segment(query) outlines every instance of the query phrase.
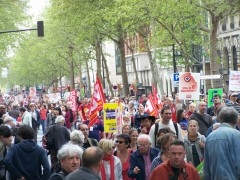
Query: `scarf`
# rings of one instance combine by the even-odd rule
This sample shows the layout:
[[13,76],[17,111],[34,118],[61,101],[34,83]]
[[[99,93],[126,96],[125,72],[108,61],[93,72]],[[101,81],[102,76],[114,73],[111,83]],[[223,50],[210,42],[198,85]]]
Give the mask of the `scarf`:
[[[110,165],[110,180],[115,180],[114,175],[114,157],[111,155],[105,155],[103,158],[104,161],[109,161]],[[101,167],[101,174],[102,180],[106,180],[106,174],[104,165],[102,162]]]

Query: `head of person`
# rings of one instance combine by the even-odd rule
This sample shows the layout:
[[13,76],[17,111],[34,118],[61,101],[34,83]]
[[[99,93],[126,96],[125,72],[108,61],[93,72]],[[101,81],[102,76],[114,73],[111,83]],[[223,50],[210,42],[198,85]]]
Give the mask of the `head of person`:
[[218,119],[219,114],[223,107],[227,107],[224,105],[220,105],[216,107],[214,111],[216,116],[217,116]]
[[196,110],[196,104],[192,102],[192,103],[189,104],[189,111],[191,112],[195,112]]
[[83,153],[82,158],[82,166],[85,167],[89,168],[90,169],[96,173],[94,174],[98,174],[100,170],[101,164],[103,157],[103,152],[100,148],[92,146],[92,147],[87,148]]
[[131,126],[127,124],[128,125],[123,125],[122,129],[122,133],[128,135],[129,135],[130,129],[131,131]]
[[10,146],[13,139],[13,135],[11,129],[9,127],[2,125],[4,126],[0,126],[0,142],[2,142],[2,144],[6,146]]
[[167,106],[171,107],[173,104],[173,98],[172,97],[168,97],[167,100]]
[[176,136],[170,133],[166,133],[168,134],[164,134],[162,137],[158,137],[157,140],[157,147],[161,149],[161,153],[166,153],[168,152],[170,147],[170,143],[175,140],[176,140]]
[[179,123],[182,119],[186,118],[186,114],[184,109],[178,109],[177,112],[176,116],[177,118],[177,122]]
[[151,124],[154,124],[155,118],[154,116],[150,116],[149,114],[145,114],[143,115],[139,118],[136,120],[139,120],[141,123],[141,127],[144,127],[149,128],[153,125]]
[[29,127],[31,126],[25,125],[21,125],[23,126],[20,126],[18,130],[18,134],[22,141],[23,140],[33,140],[34,138],[34,132],[33,128]]
[[85,124],[81,124],[78,126],[78,130],[82,131],[82,132],[84,136],[84,138],[88,138],[89,136],[89,129],[87,125]]
[[59,150],[57,154],[57,157],[60,162],[61,166],[61,168],[65,170],[68,173],[70,173],[76,170],[80,167],[81,163],[82,156],[83,152],[83,149],[77,145],[71,144],[68,143],[68,144],[63,145]]
[[57,118],[55,120],[55,124],[64,125],[65,119],[64,117],[60,115],[61,116],[57,116]]
[[235,108],[231,107],[223,107],[219,114],[218,119],[220,123],[227,123],[233,126],[235,126],[237,124],[238,120],[238,113]]
[[143,111],[144,113],[144,108],[143,104],[139,104],[138,107],[138,111],[142,113]]
[[129,114],[125,115],[122,116],[124,126],[125,125],[130,125],[131,123],[131,118]]
[[67,107],[68,106],[65,105],[61,106],[61,111],[67,112],[65,111],[67,111]]
[[170,107],[168,106],[164,106],[161,110],[161,117],[163,122],[169,122],[172,118],[172,111]]
[[83,131],[75,130],[71,132],[70,135],[70,140],[72,144],[77,144],[75,145],[83,146],[84,140],[84,136],[82,132]]
[[170,163],[172,167],[177,168],[182,168],[182,167],[184,163],[185,154],[186,154],[183,141],[177,139],[175,140],[170,143],[169,154]]
[[117,140],[116,138],[115,142],[117,146],[118,150],[126,149],[129,148],[130,144],[130,140],[131,142],[130,137],[131,136],[124,134],[120,134],[118,135],[117,136]]
[[4,119],[4,124],[10,127],[11,128],[16,126],[16,121],[13,117],[9,116],[6,116]]
[[198,106],[198,110],[200,114],[204,114],[206,110],[206,102],[200,102]]
[[30,109],[30,111],[35,111],[35,107],[36,107],[35,103],[30,103],[29,107]]
[[26,109],[24,107],[20,107],[19,110],[19,114],[23,115],[25,113]]
[[198,122],[195,120],[190,120],[188,123],[188,127],[187,132],[188,130],[189,135],[196,136],[198,134],[199,128]]
[[62,115],[62,111],[60,107],[55,107],[54,110],[54,114],[57,116]]
[[134,128],[132,128],[129,133],[130,138],[132,143],[136,143],[139,135],[138,130]]
[[214,104],[220,104],[221,102],[221,96],[219,94],[215,94],[213,97],[213,100]]
[[238,94],[235,92],[233,92],[232,94],[231,92],[230,99],[232,102],[236,102],[237,98],[238,98]]
[[67,104],[66,104],[68,109],[70,109],[72,104],[72,102],[70,101],[68,101]]
[[0,105],[0,114],[5,114],[6,113],[6,109],[5,105]]
[[137,143],[140,154],[147,154],[150,148],[151,144],[151,139],[149,135],[145,134],[140,134],[137,140]]
[[166,134],[168,133],[172,133],[170,134],[175,135],[175,133],[169,128],[163,128],[159,129],[157,136],[157,137],[161,137]]
[[101,150],[102,148],[102,150],[104,154],[104,156],[112,156],[115,148],[114,146],[114,142],[110,139],[101,139],[99,142],[98,146]]

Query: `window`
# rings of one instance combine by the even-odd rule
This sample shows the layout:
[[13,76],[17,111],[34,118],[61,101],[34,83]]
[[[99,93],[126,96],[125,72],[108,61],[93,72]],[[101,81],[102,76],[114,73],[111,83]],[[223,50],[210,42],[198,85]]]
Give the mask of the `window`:
[[230,29],[234,29],[235,28],[234,21],[234,16],[231,16],[230,19]]

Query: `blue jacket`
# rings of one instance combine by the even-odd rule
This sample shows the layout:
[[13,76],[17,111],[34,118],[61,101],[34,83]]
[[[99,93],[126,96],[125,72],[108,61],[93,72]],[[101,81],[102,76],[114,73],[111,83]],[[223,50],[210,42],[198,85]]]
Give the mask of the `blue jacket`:
[[214,131],[207,137],[205,146],[204,171],[204,180],[236,180],[240,179],[240,157],[239,153],[240,147],[240,132],[237,130],[233,128],[228,124],[226,123],[222,123],[220,127],[216,130]]
[[[136,180],[145,180],[145,165],[143,157],[140,153],[139,150],[137,150],[131,154],[130,159],[130,167],[128,171],[128,176],[131,178],[136,178]],[[150,158],[151,162],[152,162],[154,158],[158,156],[159,152],[159,149],[155,148],[152,148],[151,146],[150,151]],[[137,174],[135,174],[134,175],[133,170],[135,167],[136,165],[140,170],[141,171]]]
[[25,177],[26,180],[48,180],[50,176],[50,166],[48,160],[46,151],[32,140],[24,140],[19,143],[14,145],[7,154],[4,160],[4,164],[6,165],[6,169],[8,170],[11,175],[11,179],[14,180],[19,179],[17,178]]

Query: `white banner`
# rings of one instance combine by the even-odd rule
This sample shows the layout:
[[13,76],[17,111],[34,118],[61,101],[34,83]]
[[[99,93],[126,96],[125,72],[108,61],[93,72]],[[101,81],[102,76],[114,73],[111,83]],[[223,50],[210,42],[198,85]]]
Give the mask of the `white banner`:
[[182,100],[199,100],[200,90],[200,73],[183,72],[178,75],[180,75],[179,82],[179,98]]
[[240,91],[240,71],[230,71],[229,78],[229,90],[232,91]]

